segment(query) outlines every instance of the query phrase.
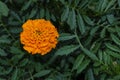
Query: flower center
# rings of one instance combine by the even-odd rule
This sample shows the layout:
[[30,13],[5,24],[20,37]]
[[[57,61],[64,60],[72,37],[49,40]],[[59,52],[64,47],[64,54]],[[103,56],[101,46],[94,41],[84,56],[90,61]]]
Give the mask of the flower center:
[[36,34],[40,35],[42,32],[38,30],[34,31],[36,32]]

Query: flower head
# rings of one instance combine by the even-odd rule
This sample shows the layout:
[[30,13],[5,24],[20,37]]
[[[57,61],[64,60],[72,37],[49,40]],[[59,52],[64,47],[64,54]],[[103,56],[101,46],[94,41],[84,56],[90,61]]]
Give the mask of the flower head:
[[57,37],[58,39],[59,35],[54,25],[51,25],[53,24],[49,21],[47,21],[43,19],[37,19],[35,20],[29,20],[25,22],[22,26],[23,30],[23,33],[22,31],[20,35],[20,39],[21,43],[25,46],[23,48],[30,53],[35,54],[39,54],[43,55],[46,54],[52,50],[52,48],[55,48],[57,43],[58,43]]

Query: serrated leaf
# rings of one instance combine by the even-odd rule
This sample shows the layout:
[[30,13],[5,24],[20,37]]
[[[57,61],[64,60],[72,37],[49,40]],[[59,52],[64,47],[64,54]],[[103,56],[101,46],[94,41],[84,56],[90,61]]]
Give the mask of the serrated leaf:
[[28,9],[32,2],[32,0],[30,0],[26,3],[25,3],[21,10],[22,11],[26,10],[27,9]]
[[0,47],[0,56],[7,56],[6,52],[2,49]]
[[28,63],[28,59],[25,59],[21,61],[19,66],[22,67],[23,67]]
[[69,12],[69,14],[67,22],[71,29],[71,30],[75,29],[76,25],[76,17],[75,10],[73,8],[72,11]]
[[75,61],[75,64],[74,62],[72,70],[74,70],[78,68],[82,62],[85,56],[86,55],[80,54]]
[[43,70],[33,75],[33,77],[38,77],[39,78],[44,76],[50,73],[52,71],[50,70]]
[[114,42],[118,45],[120,45],[120,39],[118,37],[113,34],[111,34],[111,37]]
[[103,58],[103,56],[102,58],[103,54],[101,50],[98,51],[98,56],[100,60],[101,62]]
[[103,60],[106,65],[107,63],[107,58],[108,60],[107,55],[104,51],[103,54]]
[[29,18],[33,18],[36,14],[37,13],[37,9],[35,9],[33,8],[29,16]]
[[73,52],[80,47],[77,45],[66,45],[68,46],[64,46],[56,51],[55,55],[62,55],[60,56],[64,55],[67,55]]
[[106,9],[104,10],[105,12],[115,4],[116,0],[111,0],[107,5]]
[[90,25],[94,25],[93,21],[87,16],[85,15],[83,15],[83,17],[86,23]]
[[105,0],[99,0],[99,1],[95,10],[98,12],[101,12],[101,7],[104,1]]
[[11,15],[17,20],[22,23],[22,21],[20,17],[16,12],[12,11],[11,10]]
[[67,5],[63,12],[61,16],[61,20],[62,22],[66,20],[68,17],[69,11],[69,7]]
[[22,28],[20,27],[12,27],[11,29],[10,27],[10,32],[16,34],[20,33],[22,30]]
[[18,73],[18,69],[16,67],[16,69],[13,73],[11,79],[12,80],[17,80]]
[[88,50],[84,48],[82,48],[83,52],[89,57],[93,60],[97,61],[98,59],[95,54],[94,54]]
[[107,19],[110,24],[113,24],[115,22],[115,18],[113,14],[109,14],[108,16],[107,14]]
[[87,80],[95,80],[94,77],[94,75],[92,69],[90,68],[87,72]]
[[107,0],[103,0],[102,3],[101,8],[101,12],[103,12],[107,5],[108,1]]
[[92,28],[90,32],[90,35],[93,36],[94,36],[97,31],[97,30],[101,27],[97,26],[93,28]]
[[8,8],[6,4],[1,1],[0,2],[0,15],[7,16],[8,16],[9,9]]
[[60,41],[69,40],[75,38],[75,35],[74,35],[67,33],[64,33],[60,34],[60,36],[58,40]]
[[120,8],[120,0],[118,0],[118,4]]
[[11,42],[10,38],[9,40],[7,35],[4,35],[0,37],[0,43],[10,44],[9,43]]
[[106,50],[106,53],[116,58],[120,59],[120,54],[114,52],[110,50]]
[[13,69],[13,67],[9,67],[8,69],[1,71],[0,75],[7,75],[11,73]]
[[106,46],[110,49],[116,52],[120,52],[120,48],[116,46],[109,43],[105,43]]
[[50,16],[51,18],[49,10],[47,9],[46,8],[45,15],[46,19],[49,20],[50,20]]
[[77,70],[77,74],[79,74],[89,65],[90,61],[91,60],[85,59],[78,68]]
[[43,18],[45,15],[44,16],[45,12],[45,11],[42,7],[42,9],[40,9],[40,18]]
[[96,42],[95,40],[90,49],[90,51],[91,49],[93,53],[97,53],[97,52],[99,49],[101,45],[101,41],[100,43],[98,39]]
[[14,54],[24,54],[24,52],[18,48],[16,47],[12,47],[14,46],[10,47],[10,52]]
[[51,18],[53,21],[56,21],[56,18],[52,13]]
[[117,32],[116,31],[116,29],[112,27],[110,27],[106,29],[111,33]]
[[7,80],[4,78],[0,78],[0,80]]
[[100,37],[103,38],[105,37],[106,32],[106,28],[103,28],[100,34]]
[[79,4],[80,0],[75,0],[75,6],[77,6]]
[[115,26],[118,36],[120,37],[120,28],[117,26]]
[[18,54],[20,55],[16,55],[12,57],[10,61],[11,61],[13,65],[15,65],[19,63],[20,59],[22,59],[24,55],[25,54]]
[[81,2],[80,5],[81,10],[82,8],[86,8],[88,1],[89,0],[85,0]]
[[79,14],[81,13],[78,13],[77,18],[77,22],[79,29],[79,30],[81,33],[82,34],[86,33],[85,32],[85,25],[81,15]]
[[0,59],[0,64],[6,66],[10,65],[8,60],[4,59]]

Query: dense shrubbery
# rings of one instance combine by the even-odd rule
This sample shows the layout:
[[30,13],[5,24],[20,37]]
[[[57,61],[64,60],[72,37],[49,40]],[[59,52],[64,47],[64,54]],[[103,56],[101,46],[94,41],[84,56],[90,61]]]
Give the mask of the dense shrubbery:
[[[120,80],[120,0],[64,0],[1,0],[0,3],[0,80]],[[30,54],[23,49],[23,45],[20,42],[20,33],[22,30],[22,24],[26,22],[29,19],[39,19],[42,18],[49,20],[55,25],[60,35],[59,40],[57,47],[47,54],[43,56],[38,54],[34,55]]]

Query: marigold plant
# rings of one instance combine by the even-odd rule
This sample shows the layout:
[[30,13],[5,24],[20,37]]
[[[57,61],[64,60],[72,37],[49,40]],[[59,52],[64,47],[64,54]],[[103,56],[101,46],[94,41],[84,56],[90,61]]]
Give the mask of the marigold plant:
[[58,43],[57,39],[59,35],[54,25],[51,25],[53,24],[49,21],[47,21],[43,19],[38,19],[34,20],[29,20],[25,22],[22,26],[23,30],[23,33],[22,31],[20,35],[20,39],[21,43],[25,46],[23,48],[30,53],[35,54],[39,54],[43,55],[46,54],[51,51],[52,48],[55,48],[57,43]]

